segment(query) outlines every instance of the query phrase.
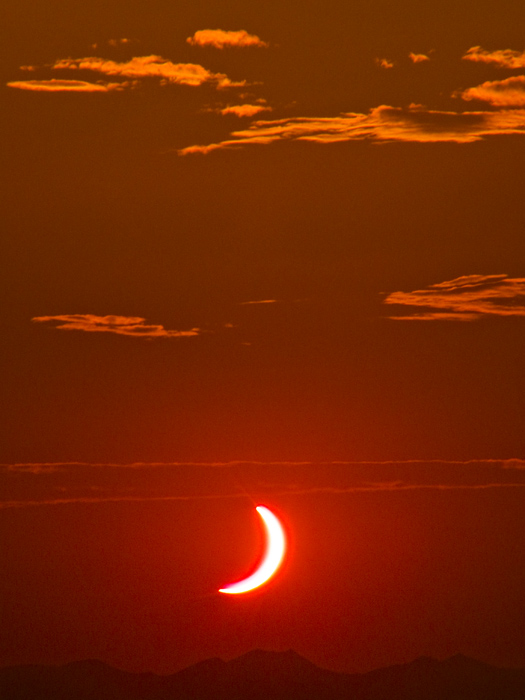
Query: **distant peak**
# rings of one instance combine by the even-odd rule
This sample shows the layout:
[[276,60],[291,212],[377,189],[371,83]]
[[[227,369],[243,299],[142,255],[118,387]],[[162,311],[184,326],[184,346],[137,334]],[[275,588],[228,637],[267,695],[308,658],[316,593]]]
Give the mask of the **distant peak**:
[[426,665],[434,663],[439,663],[435,658],[428,656],[425,655],[418,657],[411,663],[422,664],[426,664]]
[[286,667],[309,666],[313,668],[314,664],[300,655],[295,650],[291,649],[284,651],[272,651],[260,649],[254,649],[228,662],[236,666],[240,665],[277,666]]
[[473,667],[488,666],[483,662],[469,657],[461,653],[456,654],[443,660],[439,660],[428,656],[421,656],[417,658],[408,665],[420,666],[443,665],[459,667]]
[[487,666],[485,662],[466,656],[460,653],[458,653],[446,659],[444,662],[451,665]]

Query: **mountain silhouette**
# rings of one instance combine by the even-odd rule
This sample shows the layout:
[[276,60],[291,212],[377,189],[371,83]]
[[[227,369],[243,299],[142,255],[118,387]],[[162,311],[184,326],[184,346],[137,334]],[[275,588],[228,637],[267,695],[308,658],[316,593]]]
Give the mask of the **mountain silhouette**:
[[171,675],[161,676],[150,673],[131,673],[115,669],[97,660],[80,661],[57,667],[30,665],[0,669],[0,697],[4,700],[512,700],[525,700],[525,669],[500,669],[458,654],[442,662],[424,656],[408,663],[375,670],[364,674],[347,674],[321,669],[292,650],[284,652],[255,650],[228,662],[215,658],[204,661]]

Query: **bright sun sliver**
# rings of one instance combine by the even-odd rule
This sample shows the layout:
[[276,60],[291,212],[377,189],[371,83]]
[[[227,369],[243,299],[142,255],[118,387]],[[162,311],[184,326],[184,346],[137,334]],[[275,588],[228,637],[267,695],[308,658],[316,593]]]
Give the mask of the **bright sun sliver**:
[[282,525],[273,512],[264,506],[260,505],[256,509],[262,520],[266,531],[266,547],[264,555],[260,564],[255,572],[246,578],[219,589],[219,592],[229,594],[239,594],[247,592],[259,587],[265,583],[273,576],[280,566],[284,557],[286,546],[286,539]]

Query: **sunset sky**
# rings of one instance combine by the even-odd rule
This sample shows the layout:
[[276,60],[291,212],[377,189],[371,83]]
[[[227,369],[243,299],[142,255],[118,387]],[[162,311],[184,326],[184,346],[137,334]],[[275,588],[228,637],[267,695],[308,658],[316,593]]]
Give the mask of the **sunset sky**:
[[[460,652],[502,666],[525,666],[525,369],[525,5],[519,0],[355,0],[242,2],[235,0],[4,1],[0,127],[2,150],[2,416],[0,431],[0,664],[58,663],[94,657],[124,669],[169,673],[214,655],[229,659],[254,648],[297,651],[327,669],[360,672],[426,655],[443,658]],[[267,588],[245,597],[221,596],[216,589],[248,572],[260,554],[262,533],[254,506],[263,502],[281,517],[291,542],[284,567]]]

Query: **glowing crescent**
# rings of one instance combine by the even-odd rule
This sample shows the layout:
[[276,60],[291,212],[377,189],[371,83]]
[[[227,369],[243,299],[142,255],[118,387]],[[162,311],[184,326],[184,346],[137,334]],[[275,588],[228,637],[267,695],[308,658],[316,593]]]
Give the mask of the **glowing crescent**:
[[281,564],[285,553],[286,541],[284,531],[281,524],[277,518],[269,509],[264,506],[257,506],[256,509],[264,524],[267,536],[266,549],[262,561],[255,572],[246,578],[219,589],[219,593],[238,594],[247,592],[260,586],[269,580],[277,570]]

